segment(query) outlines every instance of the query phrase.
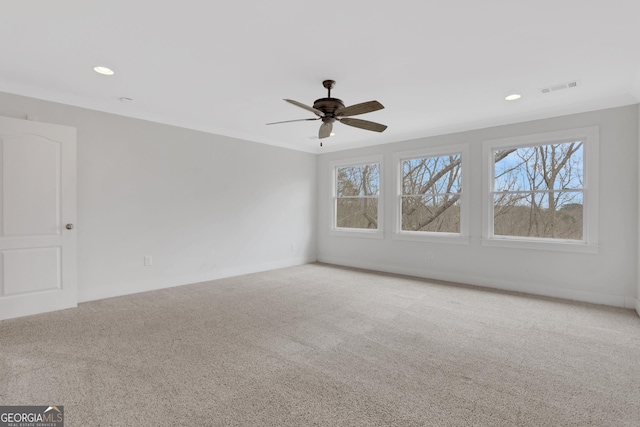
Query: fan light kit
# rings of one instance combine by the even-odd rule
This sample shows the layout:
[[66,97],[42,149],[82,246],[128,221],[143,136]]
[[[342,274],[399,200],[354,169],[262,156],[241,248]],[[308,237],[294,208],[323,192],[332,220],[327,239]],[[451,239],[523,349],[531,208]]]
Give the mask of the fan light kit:
[[114,73],[115,72],[111,69],[107,67],[101,66],[97,66],[93,68],[95,72],[105,75],[113,75]]
[[331,80],[324,80],[323,85],[328,91],[328,97],[317,99],[311,107],[297,101],[289,99],[283,100],[317,115],[313,118],[292,120],[269,123],[266,125],[303,121],[323,120],[319,130],[318,138],[323,139],[333,135],[333,122],[338,121],[347,125],[371,131],[382,132],[388,127],[386,125],[359,119],[349,118],[352,116],[363,114],[379,110],[385,107],[377,101],[370,101],[346,107],[341,99],[331,98],[331,89],[335,87],[335,81]]

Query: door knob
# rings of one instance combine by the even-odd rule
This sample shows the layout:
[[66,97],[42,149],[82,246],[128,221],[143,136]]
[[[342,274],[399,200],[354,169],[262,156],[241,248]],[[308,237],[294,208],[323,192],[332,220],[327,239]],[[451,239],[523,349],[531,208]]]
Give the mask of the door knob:
[[66,225],[66,229],[71,230],[74,228],[74,225],[70,223]]

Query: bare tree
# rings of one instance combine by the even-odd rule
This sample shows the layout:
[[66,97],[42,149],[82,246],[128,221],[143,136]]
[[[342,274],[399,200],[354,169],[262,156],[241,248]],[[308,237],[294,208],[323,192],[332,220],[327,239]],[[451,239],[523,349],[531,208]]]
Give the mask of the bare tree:
[[[583,166],[582,141],[495,150],[494,154],[494,234],[498,235],[574,239],[582,239],[583,193]],[[401,226],[404,231],[460,232],[460,199],[462,191],[462,158],[460,154],[447,155],[403,160],[402,165]],[[378,229],[378,200],[380,181],[379,163],[337,168],[337,183],[336,218],[338,227]]]
[[[460,209],[459,204],[462,188],[461,178],[462,170],[462,157],[458,154],[443,156],[422,158],[403,161],[402,229],[415,231],[460,232]],[[495,163],[499,162],[517,149],[508,149],[495,152]],[[508,205],[517,203],[517,198],[512,197],[507,200],[508,196],[504,195],[500,205]]]
[[337,177],[336,225],[341,228],[359,228],[376,229],[378,224],[377,199],[379,192],[379,163],[361,165],[338,168]]
[[500,152],[496,152],[496,160],[501,157],[496,163],[495,176],[494,209],[494,233],[498,235],[507,235],[531,237],[578,239],[582,239],[582,165],[583,161],[582,150],[582,142],[561,143],[520,148],[513,150],[505,156]]
[[458,232],[460,228],[460,212],[458,202],[460,198],[461,184],[461,171],[462,159],[459,153],[446,156],[421,158],[403,161],[402,216],[402,229],[414,231],[433,231]]

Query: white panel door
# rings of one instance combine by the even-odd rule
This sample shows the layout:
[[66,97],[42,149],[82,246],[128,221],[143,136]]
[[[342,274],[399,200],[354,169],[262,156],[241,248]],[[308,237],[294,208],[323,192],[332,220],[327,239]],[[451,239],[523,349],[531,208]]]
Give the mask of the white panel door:
[[76,129],[64,126],[0,117],[0,320],[73,307],[77,307],[76,238]]

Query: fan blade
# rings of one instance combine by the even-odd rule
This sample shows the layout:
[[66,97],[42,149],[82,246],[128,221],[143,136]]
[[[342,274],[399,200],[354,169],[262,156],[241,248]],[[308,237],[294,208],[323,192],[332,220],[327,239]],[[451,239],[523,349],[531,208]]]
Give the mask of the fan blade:
[[338,120],[344,124],[355,127],[367,130],[378,132],[382,132],[388,127],[385,125],[365,120],[350,118],[342,118]]
[[319,138],[321,139],[329,137],[331,134],[333,126],[333,122],[323,122],[319,130]]
[[321,111],[314,108],[308,106],[297,101],[288,99],[283,100],[299,107],[307,110],[311,112],[312,112],[320,117],[324,117],[324,113]]
[[385,108],[382,104],[374,100],[338,109],[334,112],[336,116],[353,116],[371,112],[379,110]]
[[268,123],[265,125],[270,125],[277,124],[294,122],[305,121],[313,121],[321,119],[319,117],[317,118],[299,119],[293,120],[283,121]]

